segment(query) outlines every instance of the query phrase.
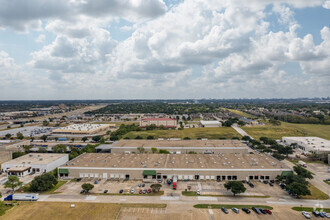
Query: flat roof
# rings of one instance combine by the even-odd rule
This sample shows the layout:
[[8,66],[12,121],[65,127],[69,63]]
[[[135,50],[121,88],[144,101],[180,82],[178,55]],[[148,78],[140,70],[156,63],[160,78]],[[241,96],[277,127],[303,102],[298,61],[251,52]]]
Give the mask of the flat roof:
[[64,168],[74,167],[79,168],[107,168],[118,169],[122,168],[143,169],[147,168],[160,169],[236,169],[289,169],[289,168],[274,158],[268,155],[262,154],[211,154],[213,155],[205,154],[127,154],[105,153],[86,153],[70,161],[65,165],[61,166]]
[[115,126],[115,124],[75,124],[71,125],[57,129],[53,130],[53,132],[83,132],[85,131],[90,132],[94,131],[98,129],[105,128],[112,126]]
[[239,147],[243,147],[248,148],[248,146],[238,140],[121,140],[116,142],[115,142],[111,145],[114,147],[153,147],[157,148],[168,147],[183,147],[181,148],[188,147],[200,147],[211,148],[232,147],[232,148]]
[[11,168],[7,170],[10,172],[23,172],[31,168],[32,167],[24,167],[20,166],[22,167],[14,166],[16,167],[11,167]]
[[48,164],[56,160],[65,156],[67,156],[67,154],[62,154],[44,153],[29,153],[31,154],[24,155],[22,156],[6,162],[4,163],[2,163],[2,165],[21,164],[23,165],[23,162],[25,165],[40,164]]
[[202,120],[199,122],[202,124],[209,125],[218,124],[222,124],[220,122],[215,120],[210,121],[206,121]]

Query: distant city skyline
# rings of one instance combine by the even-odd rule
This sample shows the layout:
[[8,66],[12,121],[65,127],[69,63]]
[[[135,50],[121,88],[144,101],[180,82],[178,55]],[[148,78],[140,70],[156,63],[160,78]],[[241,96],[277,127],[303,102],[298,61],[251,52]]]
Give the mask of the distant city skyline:
[[330,97],[330,0],[216,0],[188,0],[184,1],[140,0],[108,0],[29,0],[25,1],[13,0],[0,0],[0,100],[48,100],[101,99],[190,99],[273,98]]

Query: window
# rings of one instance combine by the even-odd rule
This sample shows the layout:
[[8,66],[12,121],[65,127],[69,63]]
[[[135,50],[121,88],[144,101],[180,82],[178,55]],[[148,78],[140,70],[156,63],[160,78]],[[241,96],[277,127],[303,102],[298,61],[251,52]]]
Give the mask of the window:
[[264,178],[264,176],[260,176],[260,179],[263,180]]
[[227,176],[227,179],[230,180],[231,180],[232,176]]
[[253,178],[253,176],[249,176],[249,179],[252,180]]
[[237,176],[232,176],[233,181],[234,180],[237,180]]
[[226,180],[226,176],[222,176],[222,180]]
[[260,178],[258,176],[254,176],[254,179],[257,180]]
[[267,179],[265,180],[269,180],[269,176],[264,177]]

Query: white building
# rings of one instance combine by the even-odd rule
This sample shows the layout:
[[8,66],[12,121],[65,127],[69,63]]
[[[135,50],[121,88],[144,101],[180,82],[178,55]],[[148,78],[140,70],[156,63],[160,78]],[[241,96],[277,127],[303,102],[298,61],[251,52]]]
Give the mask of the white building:
[[60,166],[68,162],[68,154],[63,154],[41,153],[31,153],[26,155],[22,156],[1,164],[1,170],[7,173],[8,176],[13,175],[20,177],[27,175],[31,173],[43,173],[51,171]]
[[299,148],[304,151],[308,152],[312,151],[316,153],[329,153],[330,151],[330,141],[317,137],[282,137],[282,142],[283,142],[288,145],[290,145],[294,143],[296,143]]
[[200,123],[202,127],[220,127],[222,126],[221,122],[217,121],[207,121],[201,120]]

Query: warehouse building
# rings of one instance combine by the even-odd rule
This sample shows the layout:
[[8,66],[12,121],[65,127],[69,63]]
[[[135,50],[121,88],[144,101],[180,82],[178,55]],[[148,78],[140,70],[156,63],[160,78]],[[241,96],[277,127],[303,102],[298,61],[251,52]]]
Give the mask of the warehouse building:
[[200,123],[202,127],[220,127],[222,126],[221,122],[217,121],[207,121],[201,120]]
[[220,181],[227,180],[267,180],[274,179],[278,175],[286,175],[292,172],[292,170],[271,156],[263,154],[219,154],[215,155],[205,154],[124,154],[102,153],[86,153],[68,162],[66,165],[59,167],[60,176],[64,176],[60,173],[66,173],[69,178],[86,178],[119,179],[129,179],[142,180],[146,181],[151,179],[172,179],[174,175],[180,180],[216,180]]
[[51,171],[60,166],[68,162],[68,154],[58,154],[36,153],[31,153],[26,155],[25,155],[1,164],[1,169],[2,171],[7,173],[8,176],[13,175],[15,175],[19,177],[25,176],[32,173],[43,173]]
[[296,144],[297,144],[297,147],[302,150],[308,152],[314,152],[318,154],[326,153],[330,153],[330,141],[317,137],[282,137],[282,142],[287,145]]
[[140,127],[143,128],[150,125],[154,124],[158,127],[163,126],[167,128],[176,128],[177,126],[177,121],[176,119],[168,118],[144,118],[140,120]]
[[121,140],[108,145],[104,144],[99,146],[95,149],[102,152],[117,153],[139,153],[146,152],[151,153],[153,148],[157,148],[157,151],[161,150],[166,150],[172,153],[180,154],[181,153],[185,154],[190,153],[202,153],[206,154],[229,153],[248,153],[249,149],[247,145],[237,140]]
[[52,134],[65,135],[90,135],[99,133],[103,131],[107,130],[112,127],[115,127],[115,124],[73,124],[63,128],[55,129],[52,132]]

